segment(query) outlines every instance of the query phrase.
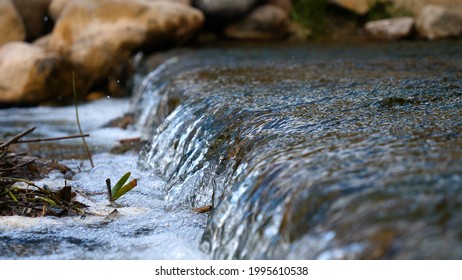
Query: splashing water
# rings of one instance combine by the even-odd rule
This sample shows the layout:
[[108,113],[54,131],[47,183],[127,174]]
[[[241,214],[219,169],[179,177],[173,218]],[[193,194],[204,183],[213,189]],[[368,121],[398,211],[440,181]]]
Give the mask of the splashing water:
[[[462,259],[462,144],[461,45],[453,42],[425,42],[359,46],[327,46],[323,45],[225,48],[176,51],[148,58],[135,78],[135,91],[130,110],[126,101],[112,99],[82,106],[82,126],[95,137],[89,142],[98,153],[95,157],[97,167],[91,171],[87,162],[65,149],[57,156],[74,170],[82,170],[69,184],[82,190],[78,197],[94,211],[105,215],[58,219],[54,218],[34,219],[32,224],[19,224],[17,220],[5,219],[1,221],[0,246],[2,258],[129,258],[307,259],[419,259],[423,258]],[[0,134],[18,132],[31,124],[39,125],[38,136],[75,133],[71,108],[37,108],[0,110]],[[138,186],[119,200],[119,213],[106,217],[114,208],[108,207],[104,181],[106,177],[118,178],[129,170],[139,181]],[[148,142],[139,156],[128,154],[117,156],[106,154],[117,138],[140,135]],[[127,110],[133,111],[137,119],[135,132],[101,128],[101,124]],[[62,184],[63,178],[56,172],[38,184]],[[213,206],[210,216],[190,213],[189,208]],[[72,152],[80,145],[76,140]]]
[[[109,129],[101,128],[103,124],[126,112],[129,104],[128,100],[109,99],[80,106],[82,127],[90,134],[89,145],[99,152],[94,156],[95,168],[91,169],[87,161],[78,159],[59,160],[78,173],[68,183],[77,194],[78,201],[90,206],[86,210],[92,214],[62,218],[49,217],[37,218],[15,217],[0,217],[0,259],[205,259],[209,257],[198,249],[199,240],[205,225],[206,217],[183,209],[174,209],[166,210],[162,187],[164,183],[161,179],[136,168],[137,155],[132,153],[117,155],[107,153],[120,139],[133,137],[140,134],[135,131],[127,131],[113,128]],[[41,107],[36,108],[0,110],[2,132],[14,133],[26,127],[38,126],[34,136],[46,137],[60,136],[75,132],[75,121],[72,117],[73,106],[56,108]],[[118,200],[117,214],[111,214],[115,208],[109,205],[106,190],[105,180],[109,177],[114,184],[127,171],[132,171],[132,178],[138,178],[138,186]],[[35,183],[40,186],[46,185],[51,188],[63,187],[65,179],[61,173],[52,170],[48,177]],[[58,158],[68,150],[69,142],[61,144],[56,142],[52,151],[46,151],[50,156]],[[73,142],[78,147],[79,138]]]
[[139,112],[149,111],[152,116],[138,118],[150,142],[140,155],[140,166],[156,173],[167,181],[165,188],[170,207],[199,207],[212,204],[214,208],[202,239],[201,248],[218,259],[277,258],[443,258],[461,258],[462,237],[462,143],[461,46],[449,41],[431,44],[400,44],[361,46],[315,46],[222,49],[216,48],[173,54],[141,83],[145,89],[137,95],[135,106]]

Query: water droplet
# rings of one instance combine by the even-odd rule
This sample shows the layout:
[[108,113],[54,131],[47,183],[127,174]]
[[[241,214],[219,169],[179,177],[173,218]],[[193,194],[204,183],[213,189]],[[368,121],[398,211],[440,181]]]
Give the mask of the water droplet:
[[48,177],[53,180],[65,179],[64,178],[64,173],[63,175],[60,171],[56,170],[51,170],[53,171],[49,172]]
[[121,174],[118,169],[110,165],[105,164],[99,165],[92,169],[89,175],[89,179],[95,183],[103,184],[104,185],[107,178],[111,179],[112,184],[115,184],[119,178],[119,177],[124,174]]

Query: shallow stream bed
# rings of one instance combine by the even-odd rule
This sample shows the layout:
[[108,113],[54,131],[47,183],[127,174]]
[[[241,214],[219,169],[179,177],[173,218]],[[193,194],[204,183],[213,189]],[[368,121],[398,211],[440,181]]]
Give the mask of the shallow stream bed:
[[[119,177],[129,170],[139,181],[139,186],[122,198],[119,217],[53,218],[35,219],[31,226],[1,219],[0,250],[2,258],[122,258],[311,259],[462,259],[462,46],[456,42],[404,42],[391,44],[347,45],[248,46],[228,48],[180,49],[150,57],[143,61],[135,78],[133,100],[104,100],[81,106],[84,131],[91,133],[90,144],[97,153],[95,157],[98,167],[92,170],[81,155],[56,157],[79,172],[70,183],[88,193],[94,210],[109,214],[112,209],[107,207],[104,181],[107,176]],[[0,133],[15,133],[30,125],[40,126],[36,133],[45,136],[76,133],[72,107],[0,110]],[[111,155],[107,153],[117,139],[139,136],[147,142],[140,154]],[[128,111],[134,112],[136,122],[130,131],[102,127],[103,123]],[[48,181],[64,181],[56,173],[38,184],[52,184]],[[211,208],[208,214],[196,214],[190,210],[199,207]],[[73,150],[80,144],[75,139]]]

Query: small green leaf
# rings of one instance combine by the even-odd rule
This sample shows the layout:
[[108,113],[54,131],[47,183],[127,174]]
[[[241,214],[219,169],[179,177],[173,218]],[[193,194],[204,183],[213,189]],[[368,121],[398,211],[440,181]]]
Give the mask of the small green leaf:
[[138,180],[134,179],[122,187],[115,193],[114,193],[112,198],[114,202],[116,200],[126,193],[131,190],[135,187],[137,186],[137,181]]
[[14,202],[18,202],[18,200],[17,199],[11,191],[11,189],[8,189],[8,194],[10,197]]
[[114,186],[111,191],[112,195],[113,201],[115,200],[114,198],[115,194],[119,191],[128,179],[130,177],[131,173],[132,172],[127,172],[126,174],[122,176],[119,180]]
[[42,200],[46,202],[52,206],[57,206],[56,202],[55,202],[52,200],[48,198],[40,196],[36,196],[36,198]]

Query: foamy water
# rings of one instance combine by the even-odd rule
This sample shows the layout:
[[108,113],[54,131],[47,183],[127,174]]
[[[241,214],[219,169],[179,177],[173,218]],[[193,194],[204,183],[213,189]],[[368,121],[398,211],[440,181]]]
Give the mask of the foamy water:
[[[93,150],[98,149],[103,152],[92,155],[96,168],[91,168],[88,161],[72,159],[59,161],[77,173],[72,180],[66,182],[77,194],[77,200],[89,206],[86,215],[62,218],[48,217],[39,218],[11,217],[0,217],[0,259],[182,259],[203,259],[209,257],[198,249],[199,241],[206,223],[206,215],[193,213],[190,209],[167,209],[163,189],[164,181],[136,168],[137,154],[132,151],[122,155],[115,155],[106,152],[121,139],[135,137],[140,134],[136,131],[113,128],[102,128],[103,124],[127,112],[129,100],[110,100],[99,101],[79,106],[79,113],[83,131],[91,134],[87,141]],[[77,133],[76,129],[74,108],[70,106],[58,108],[39,107],[37,108],[0,110],[0,133],[10,132],[14,133],[28,127],[37,126],[35,134],[44,137],[51,137]],[[116,201],[117,205],[111,205],[107,197],[105,181],[108,177],[114,182],[128,171],[132,173],[131,177],[138,180],[138,186]],[[53,172],[46,178],[35,183],[40,186],[46,185],[53,190],[64,186],[64,176],[57,172]],[[78,139],[69,141],[80,143]],[[118,213],[112,213],[116,208]]]

